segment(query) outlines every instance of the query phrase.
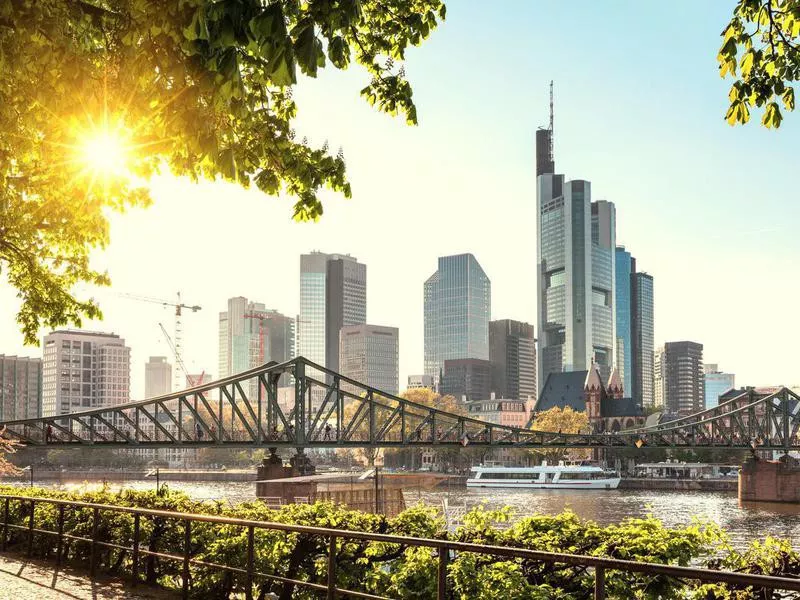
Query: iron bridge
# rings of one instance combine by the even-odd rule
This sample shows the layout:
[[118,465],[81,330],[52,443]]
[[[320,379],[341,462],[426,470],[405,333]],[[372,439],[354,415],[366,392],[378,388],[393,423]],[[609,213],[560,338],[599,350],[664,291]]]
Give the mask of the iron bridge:
[[280,447],[305,448],[378,447],[391,448],[420,446],[542,448],[660,448],[700,447],[772,450],[800,450],[800,397],[785,387],[768,394],[749,389],[713,408],[660,425],[616,432],[572,434],[538,431],[495,424],[416,403],[371,387],[299,357],[282,364],[270,363],[214,382],[142,401],[66,414],[0,423],[6,437],[33,446],[128,448]]

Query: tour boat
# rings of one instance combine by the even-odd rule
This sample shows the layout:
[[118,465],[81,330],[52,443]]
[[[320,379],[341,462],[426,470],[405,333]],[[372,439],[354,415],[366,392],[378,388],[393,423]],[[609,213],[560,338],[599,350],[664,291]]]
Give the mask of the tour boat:
[[616,489],[621,481],[617,473],[594,466],[560,464],[549,466],[545,460],[541,466],[529,467],[512,467],[480,466],[471,468],[473,474],[466,482],[467,488],[510,488],[533,489],[572,489],[603,490]]

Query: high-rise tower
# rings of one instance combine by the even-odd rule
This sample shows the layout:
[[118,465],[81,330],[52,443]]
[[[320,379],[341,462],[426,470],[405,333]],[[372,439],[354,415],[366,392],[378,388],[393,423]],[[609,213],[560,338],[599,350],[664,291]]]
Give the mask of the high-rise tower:
[[550,83],[550,119],[548,128],[539,128],[536,133],[536,150],[537,176],[545,174],[553,174],[555,171],[554,165],[553,142],[554,115],[553,96],[553,80]]

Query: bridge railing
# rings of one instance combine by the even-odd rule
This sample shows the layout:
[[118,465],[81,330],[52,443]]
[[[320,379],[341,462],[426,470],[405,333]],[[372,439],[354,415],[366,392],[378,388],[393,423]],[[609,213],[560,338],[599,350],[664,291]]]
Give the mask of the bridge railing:
[[[329,599],[343,596],[379,600],[392,600],[386,597],[340,587],[337,583],[337,545],[355,541],[376,542],[398,545],[402,548],[419,547],[436,549],[438,557],[436,600],[448,599],[448,564],[457,553],[465,553],[524,560],[552,565],[574,566],[591,570],[594,574],[594,598],[603,600],[606,592],[605,576],[608,571],[658,575],[679,579],[747,587],[767,591],[800,591],[800,579],[740,573],[568,554],[536,551],[513,547],[482,545],[438,539],[420,538],[230,518],[216,515],[195,514],[71,501],[51,498],[8,495],[0,495],[3,512],[0,551],[8,551],[10,532],[18,532],[16,543],[26,545],[28,555],[32,555],[35,536],[51,536],[55,544],[55,561],[58,566],[64,558],[65,542],[88,544],[88,572],[94,576],[100,564],[103,551],[117,550],[130,553],[132,586],[140,583],[140,564],[145,556],[181,564],[180,578],[183,597],[188,598],[192,590],[192,568],[222,571],[229,574],[248,600],[252,600],[257,582],[266,580],[312,590]],[[308,580],[255,571],[255,530],[269,530],[322,538],[327,541],[326,572],[322,580],[310,581],[312,573],[304,573]],[[247,541],[243,549],[244,557],[232,557],[228,564],[213,563],[193,558],[193,527],[200,523],[240,528],[245,532]],[[180,522],[183,526],[183,543],[181,553],[154,550],[145,546],[142,532],[144,519]],[[100,529],[107,535],[110,528],[124,526],[118,517],[122,514],[133,515],[133,529],[129,544],[116,544],[101,538]],[[57,530],[44,529],[36,520],[38,507],[41,514],[44,506],[57,511]],[[90,513],[90,518],[83,525],[91,535],[78,535],[64,531],[68,518],[85,520]]]

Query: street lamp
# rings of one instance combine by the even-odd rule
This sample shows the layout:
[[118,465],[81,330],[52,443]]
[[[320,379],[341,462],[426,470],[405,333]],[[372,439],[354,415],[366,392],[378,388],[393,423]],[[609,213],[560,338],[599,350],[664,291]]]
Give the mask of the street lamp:
[[30,475],[30,487],[33,487],[33,481],[34,477],[33,472],[33,465],[29,465],[23,468],[22,467],[22,471],[29,471]]

